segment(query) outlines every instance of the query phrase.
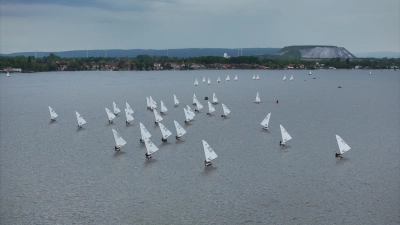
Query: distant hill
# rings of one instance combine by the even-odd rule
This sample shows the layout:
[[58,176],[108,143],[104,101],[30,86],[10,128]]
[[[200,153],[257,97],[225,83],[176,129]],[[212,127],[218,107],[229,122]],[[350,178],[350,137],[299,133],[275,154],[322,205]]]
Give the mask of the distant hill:
[[307,46],[287,46],[282,49],[277,53],[274,55],[281,56],[287,58],[321,58],[319,59],[326,58],[358,58],[348,51],[343,47],[331,46],[327,46],[309,45]]
[[[97,57],[95,56],[104,57],[104,56],[111,57],[135,57],[138,55],[163,56],[189,58],[187,57],[210,56],[223,56],[225,52],[230,56],[238,56],[238,49],[220,48],[186,48],[182,49],[165,49],[161,50],[149,49],[134,49],[124,50],[120,49],[96,50],[77,50],[56,52],[36,52],[37,57],[47,56],[51,53],[53,53],[58,56],[67,58],[82,57],[86,57],[87,55],[90,57]],[[241,52],[243,56],[266,55],[273,55],[278,52],[282,48],[242,48]],[[35,52],[17,52],[19,53],[4,54],[0,54],[2,56],[35,56]]]
[[355,53],[353,54],[360,58],[393,58],[400,58],[400,52],[369,52],[365,53]]

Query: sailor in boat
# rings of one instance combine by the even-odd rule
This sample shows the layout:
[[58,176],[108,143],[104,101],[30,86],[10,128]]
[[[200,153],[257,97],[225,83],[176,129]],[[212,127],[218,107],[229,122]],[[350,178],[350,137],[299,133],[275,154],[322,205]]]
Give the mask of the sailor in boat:
[[146,152],[145,154],[146,158],[147,159],[148,159],[152,158],[152,154],[150,154]]
[[163,142],[167,142],[167,138],[163,138],[161,139]]
[[[263,129],[268,130],[268,126],[264,126]],[[281,144],[281,143],[280,142],[280,144]]]
[[335,157],[338,158],[338,157],[343,158],[342,154],[340,153],[335,153]]
[[51,118],[51,122],[52,122],[57,120],[55,118]]
[[199,110],[197,109],[195,109],[195,112],[199,112]]
[[176,136],[176,140],[180,140],[181,139],[177,134]]
[[211,115],[211,113],[209,112],[207,112],[207,115]]
[[276,99],[276,103],[279,103],[278,99],[277,101]]
[[120,147],[115,146],[115,151],[120,151]]
[[222,117],[226,117],[223,113],[221,116]]
[[342,88],[339,84],[338,88]]
[[111,120],[109,120],[109,123],[113,123],[113,121]]
[[285,146],[285,142],[281,141],[280,142],[280,146]]
[[140,143],[144,143],[143,139],[140,139]]
[[130,122],[126,121],[126,124],[130,124]]
[[78,124],[78,128],[82,128],[82,126]]
[[153,122],[156,124],[154,125],[158,125],[158,122],[157,121]]
[[211,161],[208,161],[206,159],[204,162],[206,167],[207,166],[212,165]]
[[207,96],[203,99],[208,100],[208,97]]

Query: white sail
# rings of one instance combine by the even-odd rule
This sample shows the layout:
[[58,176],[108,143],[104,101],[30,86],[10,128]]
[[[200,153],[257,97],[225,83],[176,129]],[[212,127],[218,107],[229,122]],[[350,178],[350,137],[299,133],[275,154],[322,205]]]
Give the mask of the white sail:
[[81,125],[86,124],[86,122],[81,115],[77,112],[76,113],[78,124],[79,126],[83,126]]
[[133,110],[127,102],[126,103],[126,108],[130,114],[133,114],[135,112]]
[[259,80],[259,75],[257,73],[256,80]]
[[121,112],[119,108],[118,107],[115,102],[113,102],[114,114],[119,114],[117,113]]
[[[191,114],[193,118],[192,119],[194,118],[195,114],[191,108],[190,109],[189,105],[187,105],[187,111]],[[197,100],[196,99],[196,101],[197,101]]]
[[197,98],[195,94],[193,96],[193,104],[196,104]]
[[118,133],[118,132],[113,129],[112,130],[116,144],[117,149],[118,148],[123,146],[127,143]]
[[159,122],[163,120],[163,119],[159,113],[158,114],[157,110],[154,109],[153,111],[154,113],[156,123],[157,122]]
[[283,80],[286,81],[286,75],[284,75]]
[[308,74],[308,75],[312,75],[311,70],[310,70]]
[[208,78],[208,85],[210,85],[211,81],[210,82],[210,78]]
[[205,153],[205,157],[206,161],[210,161],[218,157],[214,150],[212,149],[206,141],[202,140],[203,144],[203,148]]
[[8,71],[6,76],[9,77],[10,77],[10,75]]
[[231,76],[227,75],[226,81],[230,81],[230,77]]
[[208,100],[209,112],[210,113],[211,113],[215,111],[215,109],[209,101]]
[[257,91],[256,97],[254,102],[256,103],[260,103],[261,102],[260,97],[258,92]]
[[126,121],[129,122],[133,121],[134,119],[129,110],[125,108]]
[[212,103],[215,103],[213,104],[218,103],[218,100],[214,92],[213,94],[213,99]]
[[194,83],[195,86],[198,86],[198,84],[197,77]]
[[111,121],[115,118],[117,117],[107,108],[105,108],[105,110],[107,114],[109,121]]
[[153,109],[157,108],[156,102],[155,102],[151,96],[149,98],[150,104],[150,108]]
[[141,137],[144,138],[150,138],[151,136],[151,135],[144,125],[141,123],[140,122]]
[[184,109],[184,110],[186,121],[190,121],[194,118],[192,114],[185,108]]
[[144,138],[144,140],[146,148],[148,154],[151,154],[159,150],[153,143],[149,138]]
[[282,138],[282,140],[284,143],[292,139],[292,138],[281,124],[280,126]]
[[230,111],[222,102],[222,106],[223,110],[225,116],[229,114],[230,112]]
[[197,110],[199,110],[203,108],[203,105],[197,100],[196,99],[196,104]]
[[290,80],[290,81],[293,80],[293,75],[291,75]]
[[350,147],[340,136],[336,135],[336,137],[339,149],[341,154],[345,153],[346,152],[351,149]]
[[163,113],[167,112],[168,111],[164,103],[163,102],[162,100],[161,103],[161,110],[159,110]]
[[236,82],[238,79],[237,74],[234,79]]
[[205,78],[204,76],[202,82],[205,83]]
[[270,112],[261,123],[262,126],[267,128],[268,126],[271,114]]
[[179,104],[179,102],[175,94],[174,97],[174,104],[177,105]]
[[178,122],[174,120],[175,128],[176,128],[177,136],[179,137],[183,136],[186,132]]
[[159,123],[159,126],[162,133],[163,138],[165,139],[169,137],[169,136],[173,134],[163,125],[164,124]]
[[53,109],[49,106],[48,107],[50,112],[51,120],[55,120],[56,116],[57,118],[58,116]]
[[369,75],[373,74],[372,73],[372,71],[370,69]]
[[151,108],[151,105],[149,97],[146,97],[147,103],[147,108]]
[[253,80],[255,80],[255,73],[253,76]]
[[220,83],[221,79],[220,81],[220,77],[218,77],[217,82]]

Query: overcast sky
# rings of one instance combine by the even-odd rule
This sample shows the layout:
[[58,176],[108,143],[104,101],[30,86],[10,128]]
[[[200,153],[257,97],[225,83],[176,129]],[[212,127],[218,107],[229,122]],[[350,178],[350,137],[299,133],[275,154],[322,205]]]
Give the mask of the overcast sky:
[[383,51],[391,51],[400,52],[400,0],[0,0],[0,53],[8,53],[26,51],[56,51],[94,49],[145,49],[200,48],[223,48],[280,47],[292,45],[333,45],[344,47],[353,53]]

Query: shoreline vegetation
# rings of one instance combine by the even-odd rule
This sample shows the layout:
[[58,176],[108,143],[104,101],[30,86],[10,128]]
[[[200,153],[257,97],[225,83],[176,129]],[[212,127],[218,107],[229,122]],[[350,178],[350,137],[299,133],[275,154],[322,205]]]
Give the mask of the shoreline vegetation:
[[292,69],[302,69],[306,70],[323,69],[398,69],[400,65],[400,58],[386,58],[380,59],[372,58],[354,59],[342,58],[320,59],[290,59],[272,55],[250,56],[242,56],[225,58],[217,56],[206,56],[182,58],[175,57],[161,56],[138,55],[137,57],[95,57],[73,58],[62,58],[52,53],[47,56],[36,58],[32,56],[0,56],[0,68],[2,72],[36,72],[59,71],[140,71],[167,70],[188,70],[211,69],[269,69],[273,70]]

